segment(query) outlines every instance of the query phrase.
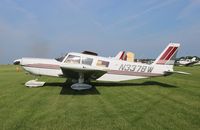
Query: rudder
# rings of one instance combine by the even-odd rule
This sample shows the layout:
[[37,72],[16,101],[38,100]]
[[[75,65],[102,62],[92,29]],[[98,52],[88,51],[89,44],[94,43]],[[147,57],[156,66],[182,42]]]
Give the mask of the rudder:
[[178,50],[178,49],[180,46],[180,44],[178,43],[170,43],[159,56],[155,61],[153,64],[166,65],[174,65],[176,57]]

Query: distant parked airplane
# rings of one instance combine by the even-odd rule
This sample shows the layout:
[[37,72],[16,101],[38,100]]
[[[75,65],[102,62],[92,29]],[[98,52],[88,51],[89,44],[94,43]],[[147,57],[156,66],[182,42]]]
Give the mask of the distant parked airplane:
[[[173,73],[189,74],[185,72],[173,71],[173,67],[175,60],[176,55],[178,51],[180,44],[176,43],[170,43],[152,64],[147,64],[127,61],[125,57],[127,56],[125,52],[119,52],[116,57],[108,58],[99,56],[95,53],[86,51],[82,53],[76,53],[72,52],[67,54],[62,61],[60,61],[53,59],[28,58],[19,59],[14,61],[14,64],[20,64],[25,70],[34,75],[42,75],[60,77],[65,77],[72,80],[77,82],[70,87],[73,89],[79,90],[88,89],[92,87],[92,86],[88,84],[90,80],[107,81],[111,81],[115,82],[129,80],[161,76],[166,76]],[[26,86],[43,86],[45,82],[39,82],[32,80],[28,82],[27,81]]]
[[199,62],[198,61],[197,59],[196,61],[196,57],[191,58],[193,59],[181,59],[177,61],[177,65],[184,66],[191,66]]

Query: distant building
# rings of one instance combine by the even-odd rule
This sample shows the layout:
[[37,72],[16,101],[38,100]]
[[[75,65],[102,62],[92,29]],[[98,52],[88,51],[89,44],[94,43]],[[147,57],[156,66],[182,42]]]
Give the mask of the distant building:
[[131,52],[127,52],[126,55],[127,58],[125,59],[130,62],[134,62],[135,58],[135,54]]

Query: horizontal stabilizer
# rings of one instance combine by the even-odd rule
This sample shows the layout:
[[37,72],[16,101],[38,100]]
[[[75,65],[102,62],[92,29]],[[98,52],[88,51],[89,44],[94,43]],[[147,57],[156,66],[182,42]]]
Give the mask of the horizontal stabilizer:
[[190,75],[191,73],[180,71],[165,71],[165,73],[171,73],[171,74],[175,73],[179,74]]

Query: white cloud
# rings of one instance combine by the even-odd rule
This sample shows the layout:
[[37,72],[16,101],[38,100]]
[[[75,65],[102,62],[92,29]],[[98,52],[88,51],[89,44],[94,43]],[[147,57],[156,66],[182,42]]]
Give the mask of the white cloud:
[[117,26],[121,26],[120,25],[135,21],[136,19],[155,10],[171,4],[176,1],[174,0],[167,0],[163,2],[158,1],[154,1],[149,3],[150,5],[149,7],[143,10],[143,9],[140,10],[142,11],[134,15],[130,15],[121,19],[122,20],[119,20],[113,23],[108,27],[109,29],[113,28]]
[[70,0],[66,0],[65,2],[67,7],[71,8],[72,10],[76,12],[80,15],[86,17],[84,18],[89,20],[88,21],[92,23],[94,25],[98,27],[98,29],[100,29],[104,30],[104,28],[103,24],[96,19],[92,14],[91,16],[91,12],[89,12],[85,9],[87,4],[87,7],[90,6],[90,1],[88,0],[80,1],[82,0],[76,0],[74,1]]
[[177,18],[178,19],[185,19],[189,17],[192,13],[200,13],[198,12],[200,9],[200,0],[189,0],[189,3],[186,7],[185,5],[185,9],[184,7]]

